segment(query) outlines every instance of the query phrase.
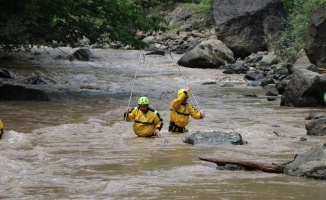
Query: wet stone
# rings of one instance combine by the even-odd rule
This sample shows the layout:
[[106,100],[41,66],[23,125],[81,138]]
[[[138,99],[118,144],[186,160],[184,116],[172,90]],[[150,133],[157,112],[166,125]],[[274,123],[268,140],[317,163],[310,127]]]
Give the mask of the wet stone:
[[228,144],[239,145],[243,144],[242,137],[239,133],[233,132],[229,132],[231,133],[217,131],[209,132],[203,132],[197,131],[192,134],[187,138],[183,141],[186,143],[192,144],[193,145],[197,144],[214,145],[219,145]]

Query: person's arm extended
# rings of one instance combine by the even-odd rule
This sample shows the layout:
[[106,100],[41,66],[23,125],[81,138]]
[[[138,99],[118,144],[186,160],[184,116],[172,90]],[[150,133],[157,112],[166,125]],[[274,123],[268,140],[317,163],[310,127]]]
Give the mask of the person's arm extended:
[[132,111],[135,109],[133,108],[134,109],[126,108],[124,113],[123,118],[125,121],[129,121],[134,118],[134,113]]
[[192,117],[192,118],[197,119],[201,119],[205,117],[205,114],[202,112],[197,111],[192,105],[188,104],[189,108],[190,114]]

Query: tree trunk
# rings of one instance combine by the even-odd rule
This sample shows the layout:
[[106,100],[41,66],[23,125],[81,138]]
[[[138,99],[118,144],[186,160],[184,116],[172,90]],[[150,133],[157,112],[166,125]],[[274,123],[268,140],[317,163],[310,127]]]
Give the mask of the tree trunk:
[[211,158],[205,158],[199,157],[200,160],[216,163],[219,166],[223,166],[227,164],[241,165],[246,168],[252,170],[260,170],[264,172],[275,173],[283,173],[283,171],[284,167],[278,165],[261,163],[250,161],[240,160],[234,161],[236,160],[215,159]]

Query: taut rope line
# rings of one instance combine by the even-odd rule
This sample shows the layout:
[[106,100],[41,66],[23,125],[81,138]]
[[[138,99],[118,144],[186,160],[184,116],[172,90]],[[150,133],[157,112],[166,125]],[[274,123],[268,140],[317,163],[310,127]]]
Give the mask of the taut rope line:
[[135,82],[137,77],[138,71],[138,69],[140,65],[141,58],[143,58],[143,61],[145,61],[145,54],[140,54],[137,67],[136,70],[136,72],[134,78],[132,87],[129,100],[128,105],[129,108],[130,106],[131,100],[133,92],[134,86],[135,86]]
[[[136,71],[134,78],[132,87],[130,95],[128,104],[128,108],[130,108],[131,98],[132,98],[133,90],[135,85],[136,77],[137,79],[138,69],[140,65],[141,59],[142,57],[144,62],[145,60],[145,54],[140,54],[137,66]],[[126,118],[124,118],[124,123],[122,129],[122,135],[124,131],[124,127],[126,120]]]
[[[192,91],[190,90],[191,95],[193,98],[197,106],[199,111],[201,112],[200,106],[199,105]],[[186,84],[189,85],[185,78],[185,77],[182,71],[181,70],[179,65],[177,64],[179,70],[182,75],[183,78]],[[171,58],[177,63],[175,58],[172,52],[170,51]],[[203,118],[206,124],[209,129],[210,131],[211,129],[208,124],[205,118]]]

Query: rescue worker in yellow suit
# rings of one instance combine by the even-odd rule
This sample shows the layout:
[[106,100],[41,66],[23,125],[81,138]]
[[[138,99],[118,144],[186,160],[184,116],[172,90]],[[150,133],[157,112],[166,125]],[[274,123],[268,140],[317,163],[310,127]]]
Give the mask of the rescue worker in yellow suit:
[[155,110],[149,107],[149,99],[146,97],[140,97],[138,100],[138,107],[135,107],[131,109],[127,108],[126,109],[124,115],[124,119],[129,122],[133,119],[134,120],[133,129],[135,134],[140,137],[159,137],[161,136],[160,132],[163,126],[163,119],[161,118],[159,113]]
[[2,138],[3,132],[3,123],[0,118],[0,140]]
[[169,132],[174,132],[183,133],[188,131],[186,128],[190,120],[189,121],[189,116],[190,116],[194,119],[203,119],[206,115],[202,112],[197,111],[191,104],[187,103],[187,101],[190,95],[190,91],[191,89],[189,85],[184,89],[179,89],[177,98],[176,98],[171,102],[170,111],[170,119]]

